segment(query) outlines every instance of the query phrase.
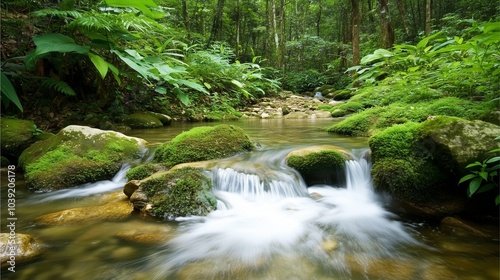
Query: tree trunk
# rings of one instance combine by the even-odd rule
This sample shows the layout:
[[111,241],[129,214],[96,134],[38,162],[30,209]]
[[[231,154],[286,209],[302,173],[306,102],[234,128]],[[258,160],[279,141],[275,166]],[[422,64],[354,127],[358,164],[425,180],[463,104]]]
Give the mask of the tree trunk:
[[319,5],[318,10],[318,12],[316,20],[316,33],[319,38],[320,36],[320,27],[322,12],[322,2],[323,1],[319,0],[318,5]]
[[278,55],[279,59],[278,60],[278,64],[283,72],[284,74],[285,66],[285,51],[286,53],[285,44],[285,0],[280,0],[279,19],[280,17],[279,30],[279,48],[278,46],[279,51]]
[[358,65],[360,64],[360,60],[359,31],[359,0],[351,0],[352,6],[352,40],[353,56],[353,60],[352,64],[354,65]]
[[211,34],[208,43],[208,45],[212,42],[221,40],[222,28],[222,18],[224,6],[224,0],[218,0],[217,3],[216,9],[213,22]]
[[392,47],[394,43],[394,31],[390,22],[389,13],[387,2],[387,0],[378,0],[379,8],[380,10],[381,22],[382,44],[382,48],[388,49]]
[[426,0],[426,4],[425,11],[426,15],[425,20],[425,35],[429,35],[431,31],[431,0]]
[[406,12],[403,1],[401,0],[397,0],[397,5],[400,17],[400,19],[403,25],[405,32],[406,36],[409,37],[410,35],[410,28],[409,28],[407,19]]
[[237,0],[237,4],[236,27],[236,57],[239,58],[240,52],[240,38],[241,20],[241,11],[240,0]]
[[189,22],[188,17],[187,4],[186,0],[182,0],[182,10],[183,22],[184,26],[188,32],[189,34]]

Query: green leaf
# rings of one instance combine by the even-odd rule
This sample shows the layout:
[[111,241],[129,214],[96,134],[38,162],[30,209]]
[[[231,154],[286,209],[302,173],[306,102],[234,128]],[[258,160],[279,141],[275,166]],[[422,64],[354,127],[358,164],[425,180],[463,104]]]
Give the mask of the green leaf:
[[495,200],[496,205],[498,206],[500,203],[500,195],[497,195],[496,199]]
[[201,85],[195,82],[190,81],[182,79],[176,79],[177,83],[180,84],[184,85],[188,87],[204,93],[209,94],[209,92]]
[[469,174],[461,178],[458,184],[460,184],[464,182],[477,177],[477,175],[475,174]]
[[150,0],[105,0],[106,4],[113,7],[130,8],[135,8],[143,13],[147,16],[153,18],[160,18],[164,16],[164,14],[159,12],[153,11],[151,11],[149,7],[157,8],[158,7],[156,3],[154,1]]
[[100,56],[95,54],[89,53],[88,54],[88,55],[90,59],[100,74],[102,78],[103,79],[104,79],[108,71],[109,64]]
[[416,48],[420,50],[426,47],[429,41],[437,37],[442,35],[442,32],[438,32],[434,34],[433,34],[422,39],[421,41],[417,43]]
[[475,162],[470,164],[465,167],[466,168],[468,168],[478,166],[482,166],[482,163],[481,163],[477,161]]
[[121,84],[121,79],[119,77],[120,72],[119,71],[115,66],[109,63],[108,62],[108,67],[111,72],[112,72],[115,79],[120,86]]
[[486,161],[487,165],[489,163],[492,163],[500,161],[500,156],[495,157],[491,158]]
[[53,34],[49,34],[36,36],[33,41],[36,46],[36,54],[40,55],[51,52],[60,52],[62,53],[73,52],[81,54],[87,54],[91,48],[88,46],[83,46],[76,44],[72,38],[61,34],[55,33]]
[[479,172],[479,176],[485,180],[489,179],[488,178],[488,172],[486,172],[482,171],[484,172]]
[[480,187],[483,180],[483,179],[479,177],[474,179],[470,182],[468,189],[468,196],[471,197],[479,188]]
[[1,85],[1,91],[2,95],[15,104],[18,109],[22,112],[23,112],[23,108],[18,97],[14,87],[13,86],[8,78],[4,73],[0,73],[1,77],[0,81]]
[[463,43],[464,38],[456,36],[454,36],[454,39],[456,43],[461,44]]
[[176,94],[177,98],[185,105],[188,106],[190,105],[190,100],[188,95],[187,95],[183,92],[181,90],[175,89]]
[[478,189],[476,193],[482,193],[490,190],[495,188],[495,185],[492,183],[488,183],[484,185],[483,185]]

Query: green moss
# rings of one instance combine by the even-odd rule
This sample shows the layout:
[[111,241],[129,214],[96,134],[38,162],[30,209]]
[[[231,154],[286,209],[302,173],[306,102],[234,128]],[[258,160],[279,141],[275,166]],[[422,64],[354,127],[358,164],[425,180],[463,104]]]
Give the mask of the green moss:
[[123,123],[131,127],[132,128],[154,128],[161,127],[164,125],[163,124],[156,116],[146,112],[138,112],[140,113],[135,113],[126,117],[123,121]]
[[385,191],[398,198],[415,202],[429,202],[436,199],[436,191],[446,186],[446,183],[449,179],[447,175],[439,169],[439,167],[428,161],[411,157],[404,159],[385,158],[373,163],[372,172],[374,183],[377,189]]
[[9,159],[5,158],[7,157],[1,156],[0,157],[0,167],[8,167],[6,166],[10,165],[10,163]]
[[358,136],[367,136],[374,123],[377,121],[377,117],[379,113],[384,108],[371,108],[363,111],[357,114],[351,116],[338,123],[331,126],[327,128],[327,131],[333,133],[337,133],[345,135]]
[[344,90],[339,90],[334,92],[333,94],[333,98],[336,100],[346,100],[352,97],[353,95],[352,91],[347,89],[342,89]]
[[406,123],[408,124],[396,125],[381,132],[373,136],[369,140],[369,145],[372,152],[372,158],[375,163],[379,159],[387,157],[398,159],[404,159],[413,156],[415,144],[415,137],[421,124],[413,123]]
[[169,142],[161,145],[157,148],[155,155],[155,160],[159,162],[164,163],[168,166],[173,166],[180,163],[200,161],[214,159],[229,157],[238,153],[253,150],[254,146],[242,129],[238,127],[224,124],[211,127],[206,126],[194,128],[186,132],[181,133]]
[[37,142],[32,145],[22,153],[19,159],[19,166],[25,170],[27,186],[42,190],[52,190],[70,187],[81,184],[110,178],[118,171],[122,164],[130,159],[137,158],[141,155],[141,149],[136,140],[119,136],[111,132],[92,135],[87,138],[81,131],[62,130],[62,131],[46,140]]
[[130,169],[127,173],[126,176],[129,181],[132,180],[141,180],[146,178],[157,172],[158,171],[163,170],[166,168],[158,164],[149,163],[141,165],[140,165]]
[[147,180],[140,185],[148,196],[153,208],[151,212],[154,216],[158,216],[166,218],[171,218],[188,216],[193,215],[205,215],[216,209],[217,200],[211,191],[211,181],[204,175],[201,169],[187,167],[172,171],[160,177]]
[[295,169],[302,174],[316,172],[319,170],[331,170],[338,167],[343,167],[345,162],[345,158],[343,154],[339,152],[333,151],[323,151],[319,152],[310,153],[304,156],[300,156],[294,155],[290,156],[287,161],[287,165]]
[[332,105],[326,104],[320,104],[320,105],[316,107],[316,110],[330,111],[333,107]]
[[25,149],[35,141],[34,134],[36,126],[32,121],[7,118],[0,118],[0,127],[1,131],[0,133],[2,137],[1,146],[2,154],[5,156],[9,156],[13,158],[17,158],[22,152]]

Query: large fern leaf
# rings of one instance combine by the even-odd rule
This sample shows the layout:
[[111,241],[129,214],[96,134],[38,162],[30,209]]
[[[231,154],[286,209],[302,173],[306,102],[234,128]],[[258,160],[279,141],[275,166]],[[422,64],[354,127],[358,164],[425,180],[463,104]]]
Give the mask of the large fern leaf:
[[50,16],[51,17],[72,18],[78,18],[82,17],[82,15],[79,11],[73,10],[59,10],[51,8],[47,8],[49,9],[44,9],[33,12],[33,15],[37,17],[46,17]]

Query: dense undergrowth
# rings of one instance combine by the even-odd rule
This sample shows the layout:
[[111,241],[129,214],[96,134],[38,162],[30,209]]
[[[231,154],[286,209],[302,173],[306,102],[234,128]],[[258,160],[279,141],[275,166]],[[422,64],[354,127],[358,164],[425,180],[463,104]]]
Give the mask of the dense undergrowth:
[[362,58],[361,65],[350,68],[357,76],[352,88],[354,96],[345,103],[327,109],[336,117],[347,116],[346,119],[328,128],[329,132],[351,135],[368,136],[393,125],[409,122],[420,122],[437,115],[455,116],[471,120],[477,119],[499,124],[498,110],[500,103],[499,95],[500,83],[500,66],[498,62],[500,50],[500,26],[498,22],[481,23],[471,22],[470,27],[463,32],[463,37],[449,37],[443,32],[438,32],[422,39],[415,45],[397,45],[391,50],[380,49]]

